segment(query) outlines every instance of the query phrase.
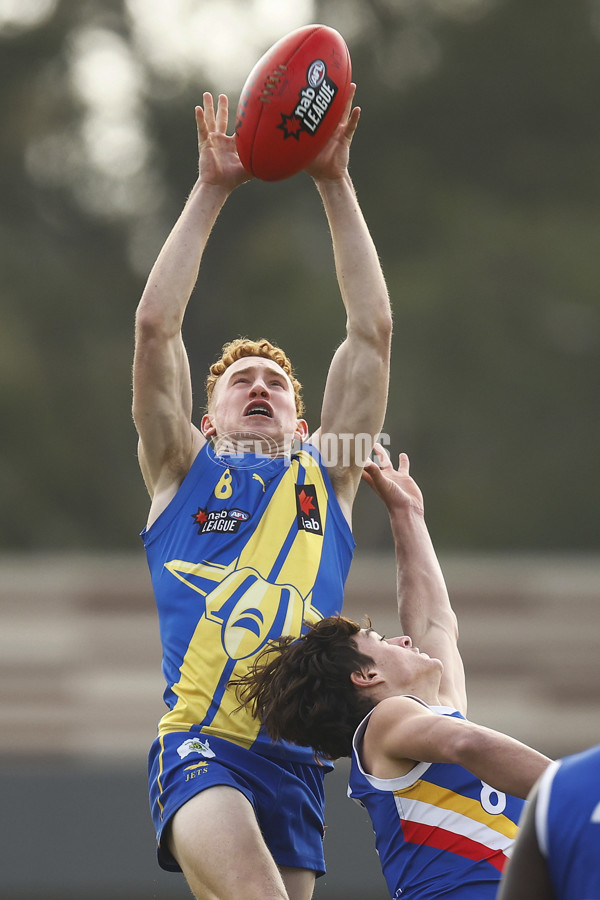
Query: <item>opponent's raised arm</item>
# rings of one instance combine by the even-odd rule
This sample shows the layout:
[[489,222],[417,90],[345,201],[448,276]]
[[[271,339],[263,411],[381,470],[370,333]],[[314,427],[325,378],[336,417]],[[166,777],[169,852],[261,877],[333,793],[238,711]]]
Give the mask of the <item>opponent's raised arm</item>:
[[235,145],[235,137],[227,135],[228,104],[226,95],[220,95],[216,111],[211,94],[203,96],[204,106],[196,108],[199,157],[199,175],[182,212],[153,266],[136,313],[136,331],[133,376],[133,415],[139,437],[139,457],[143,475],[153,503],[150,517],[155,517],[168,502],[185,476],[203,441],[201,434],[192,424],[192,396],[188,361],[181,333],[185,311],[198,277],[200,264],[211,230],[222,207],[232,190],[251,177],[242,166]]
[[422,492],[409,473],[409,457],[404,453],[400,453],[398,469],[394,468],[382,445],[376,444],[375,449],[380,463],[369,462],[365,467],[364,479],[383,500],[388,510],[395,545],[398,611],[403,632],[411,637],[414,646],[443,662],[444,669],[440,686],[440,694],[446,704],[456,708],[465,714],[467,705],[464,668],[458,648],[458,628],[456,616],[452,608],[444,577],[425,520]]
[[[338,499],[348,519],[361,475],[365,457],[369,455],[372,443],[381,430],[385,413],[388,391],[392,319],[388,293],[376,249],[358,202],[348,170],[349,148],[359,120],[360,109],[352,106],[354,86],[345,113],[330,140],[306,171],[313,177],[323,202],[331,232],[337,277],[347,316],[346,337],[334,355],[329,371],[323,400],[320,430],[312,438],[318,447],[322,443],[324,435],[347,435],[346,444],[350,441],[352,452],[344,452],[345,444],[341,443],[335,458],[330,461],[329,473]],[[355,443],[354,436],[368,435],[366,442],[361,436]]]

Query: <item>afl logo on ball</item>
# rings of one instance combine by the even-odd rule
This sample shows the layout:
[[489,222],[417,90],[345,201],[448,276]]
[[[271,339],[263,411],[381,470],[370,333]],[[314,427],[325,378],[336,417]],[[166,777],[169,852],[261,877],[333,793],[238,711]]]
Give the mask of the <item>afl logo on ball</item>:
[[307,81],[309,86],[315,88],[319,86],[325,77],[326,69],[325,63],[320,59],[314,61],[310,66],[307,73]]

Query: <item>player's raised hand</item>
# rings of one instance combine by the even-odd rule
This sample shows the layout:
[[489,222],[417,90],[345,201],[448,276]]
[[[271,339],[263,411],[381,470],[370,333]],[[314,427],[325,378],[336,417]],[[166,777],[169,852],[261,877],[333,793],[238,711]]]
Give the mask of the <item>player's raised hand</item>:
[[409,459],[407,453],[400,453],[399,457],[398,470],[394,468],[388,455],[383,446],[377,443],[373,446],[380,464],[370,460],[365,465],[362,477],[382,499],[385,503],[390,513],[398,510],[411,508],[422,514],[424,513],[423,495],[420,489],[409,473]]
[[352,83],[344,112],[336,128],[323,148],[312,162],[305,170],[315,181],[324,180],[339,180],[345,175],[348,166],[350,146],[359,121],[361,111],[359,107],[352,107],[357,84]]
[[219,94],[216,111],[211,93],[205,92],[203,96],[203,106],[197,106],[195,112],[198,136],[199,164],[199,177],[201,182],[222,187],[230,191],[253,177],[242,165],[237,151],[235,137],[227,135],[228,115],[228,97],[224,94]]

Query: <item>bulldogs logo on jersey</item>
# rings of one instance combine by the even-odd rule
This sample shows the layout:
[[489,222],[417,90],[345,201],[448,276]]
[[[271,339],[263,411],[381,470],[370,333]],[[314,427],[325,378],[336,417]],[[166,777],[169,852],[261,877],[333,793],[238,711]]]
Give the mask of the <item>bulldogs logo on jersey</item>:
[[311,484],[295,484],[296,495],[297,517],[298,528],[316,534],[323,535],[321,517],[317,501],[316,486]]

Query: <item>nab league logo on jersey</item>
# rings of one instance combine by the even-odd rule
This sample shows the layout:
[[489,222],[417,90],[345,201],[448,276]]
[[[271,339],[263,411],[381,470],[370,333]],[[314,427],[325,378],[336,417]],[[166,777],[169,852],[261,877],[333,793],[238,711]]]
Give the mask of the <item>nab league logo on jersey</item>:
[[309,484],[300,485],[296,483],[295,487],[296,495],[297,517],[298,528],[310,532],[321,535],[323,534],[320,512],[318,506],[315,485]]
[[209,532],[230,533],[237,533],[241,523],[247,521],[250,517],[249,513],[239,509],[208,510],[205,508],[199,508],[197,512],[191,516],[198,527],[198,534],[204,534]]

